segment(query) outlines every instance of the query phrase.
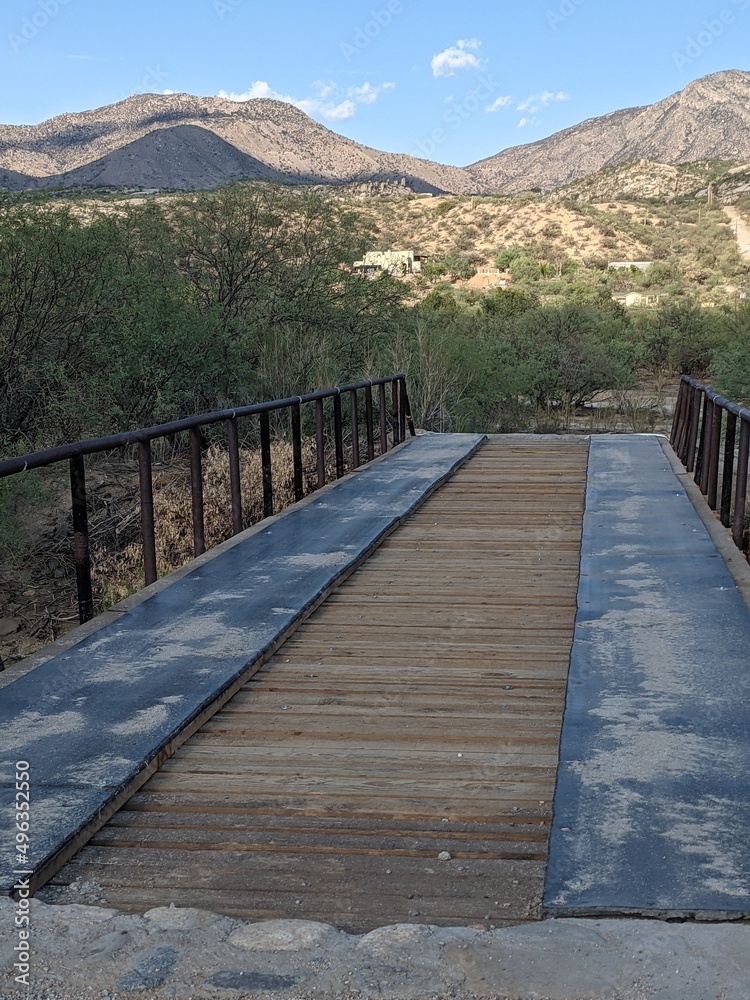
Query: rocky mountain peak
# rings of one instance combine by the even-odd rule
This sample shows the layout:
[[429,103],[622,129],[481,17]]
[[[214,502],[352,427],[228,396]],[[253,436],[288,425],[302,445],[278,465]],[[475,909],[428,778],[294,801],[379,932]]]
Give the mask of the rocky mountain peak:
[[696,80],[677,93],[650,106],[625,109],[591,119],[533,144],[511,148],[463,169],[370,148],[336,134],[289,103],[257,98],[244,102],[185,94],[141,94],[96,110],[63,114],[35,126],[0,126],[0,181],[13,189],[74,183],[195,189],[238,179],[262,177],[292,183],[389,183],[405,181],[415,191],[458,194],[515,193],[530,189],[552,190],[605,168],[643,159],[669,165],[716,159],[750,161],[750,73],[731,69]]

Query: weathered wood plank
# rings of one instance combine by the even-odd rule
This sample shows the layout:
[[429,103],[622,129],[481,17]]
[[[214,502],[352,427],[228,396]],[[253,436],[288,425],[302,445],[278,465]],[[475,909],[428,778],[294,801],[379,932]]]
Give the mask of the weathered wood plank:
[[[177,753],[55,880],[61,900],[74,877],[97,885],[108,903],[136,911],[172,902],[258,919],[281,916],[325,920],[358,932],[396,921],[425,921],[437,924],[516,921],[538,918],[576,597],[587,446],[586,440],[533,440],[493,439],[315,612],[253,679]],[[449,863],[436,860],[443,849],[453,856]]]

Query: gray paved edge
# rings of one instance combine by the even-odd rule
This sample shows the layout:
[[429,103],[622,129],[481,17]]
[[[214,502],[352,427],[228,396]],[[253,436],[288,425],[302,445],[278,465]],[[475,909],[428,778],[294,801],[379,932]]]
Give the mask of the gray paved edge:
[[544,901],[547,914],[580,916],[628,914],[713,917],[750,914],[750,727],[750,612],[655,436],[602,436],[591,441],[577,615],[563,726]]

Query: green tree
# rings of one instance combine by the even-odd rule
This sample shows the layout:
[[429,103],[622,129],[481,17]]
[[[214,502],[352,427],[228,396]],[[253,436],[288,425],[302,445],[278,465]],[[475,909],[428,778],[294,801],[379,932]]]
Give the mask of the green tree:
[[485,294],[481,302],[481,307],[485,313],[505,317],[509,317],[519,315],[539,305],[539,300],[533,293],[521,288],[510,287],[506,289],[500,288],[491,291]]

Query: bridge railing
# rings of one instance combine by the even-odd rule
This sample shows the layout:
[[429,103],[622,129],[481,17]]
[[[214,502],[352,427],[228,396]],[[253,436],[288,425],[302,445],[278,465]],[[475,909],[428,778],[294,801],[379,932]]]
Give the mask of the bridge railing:
[[303,406],[314,406],[317,489],[326,484],[326,436],[332,431],[337,479],[346,474],[345,422],[349,431],[349,468],[355,469],[389,450],[401,442],[415,433],[404,374],[339,386],[298,396],[204,414],[102,438],[76,442],[0,461],[0,479],[68,461],[69,465],[73,524],[73,544],[79,617],[81,624],[94,617],[85,457],[137,445],[141,531],[145,584],[157,582],[156,542],[152,469],[152,442],[188,432],[189,441],[193,542],[194,557],[206,552],[201,429],[215,425],[225,425],[228,448],[232,535],[240,533],[247,525],[243,524],[240,465],[241,461],[239,420],[257,417],[260,442],[264,518],[273,515],[273,479],[270,414],[288,410],[292,443],[294,496],[297,502],[304,496],[303,457]]
[[709,386],[683,374],[681,380],[670,439],[673,448],[688,472],[693,473],[696,482],[712,510],[718,513],[722,524],[731,531],[735,544],[748,556],[748,535],[746,528],[748,493],[748,462],[750,450],[750,411],[722,397]]

